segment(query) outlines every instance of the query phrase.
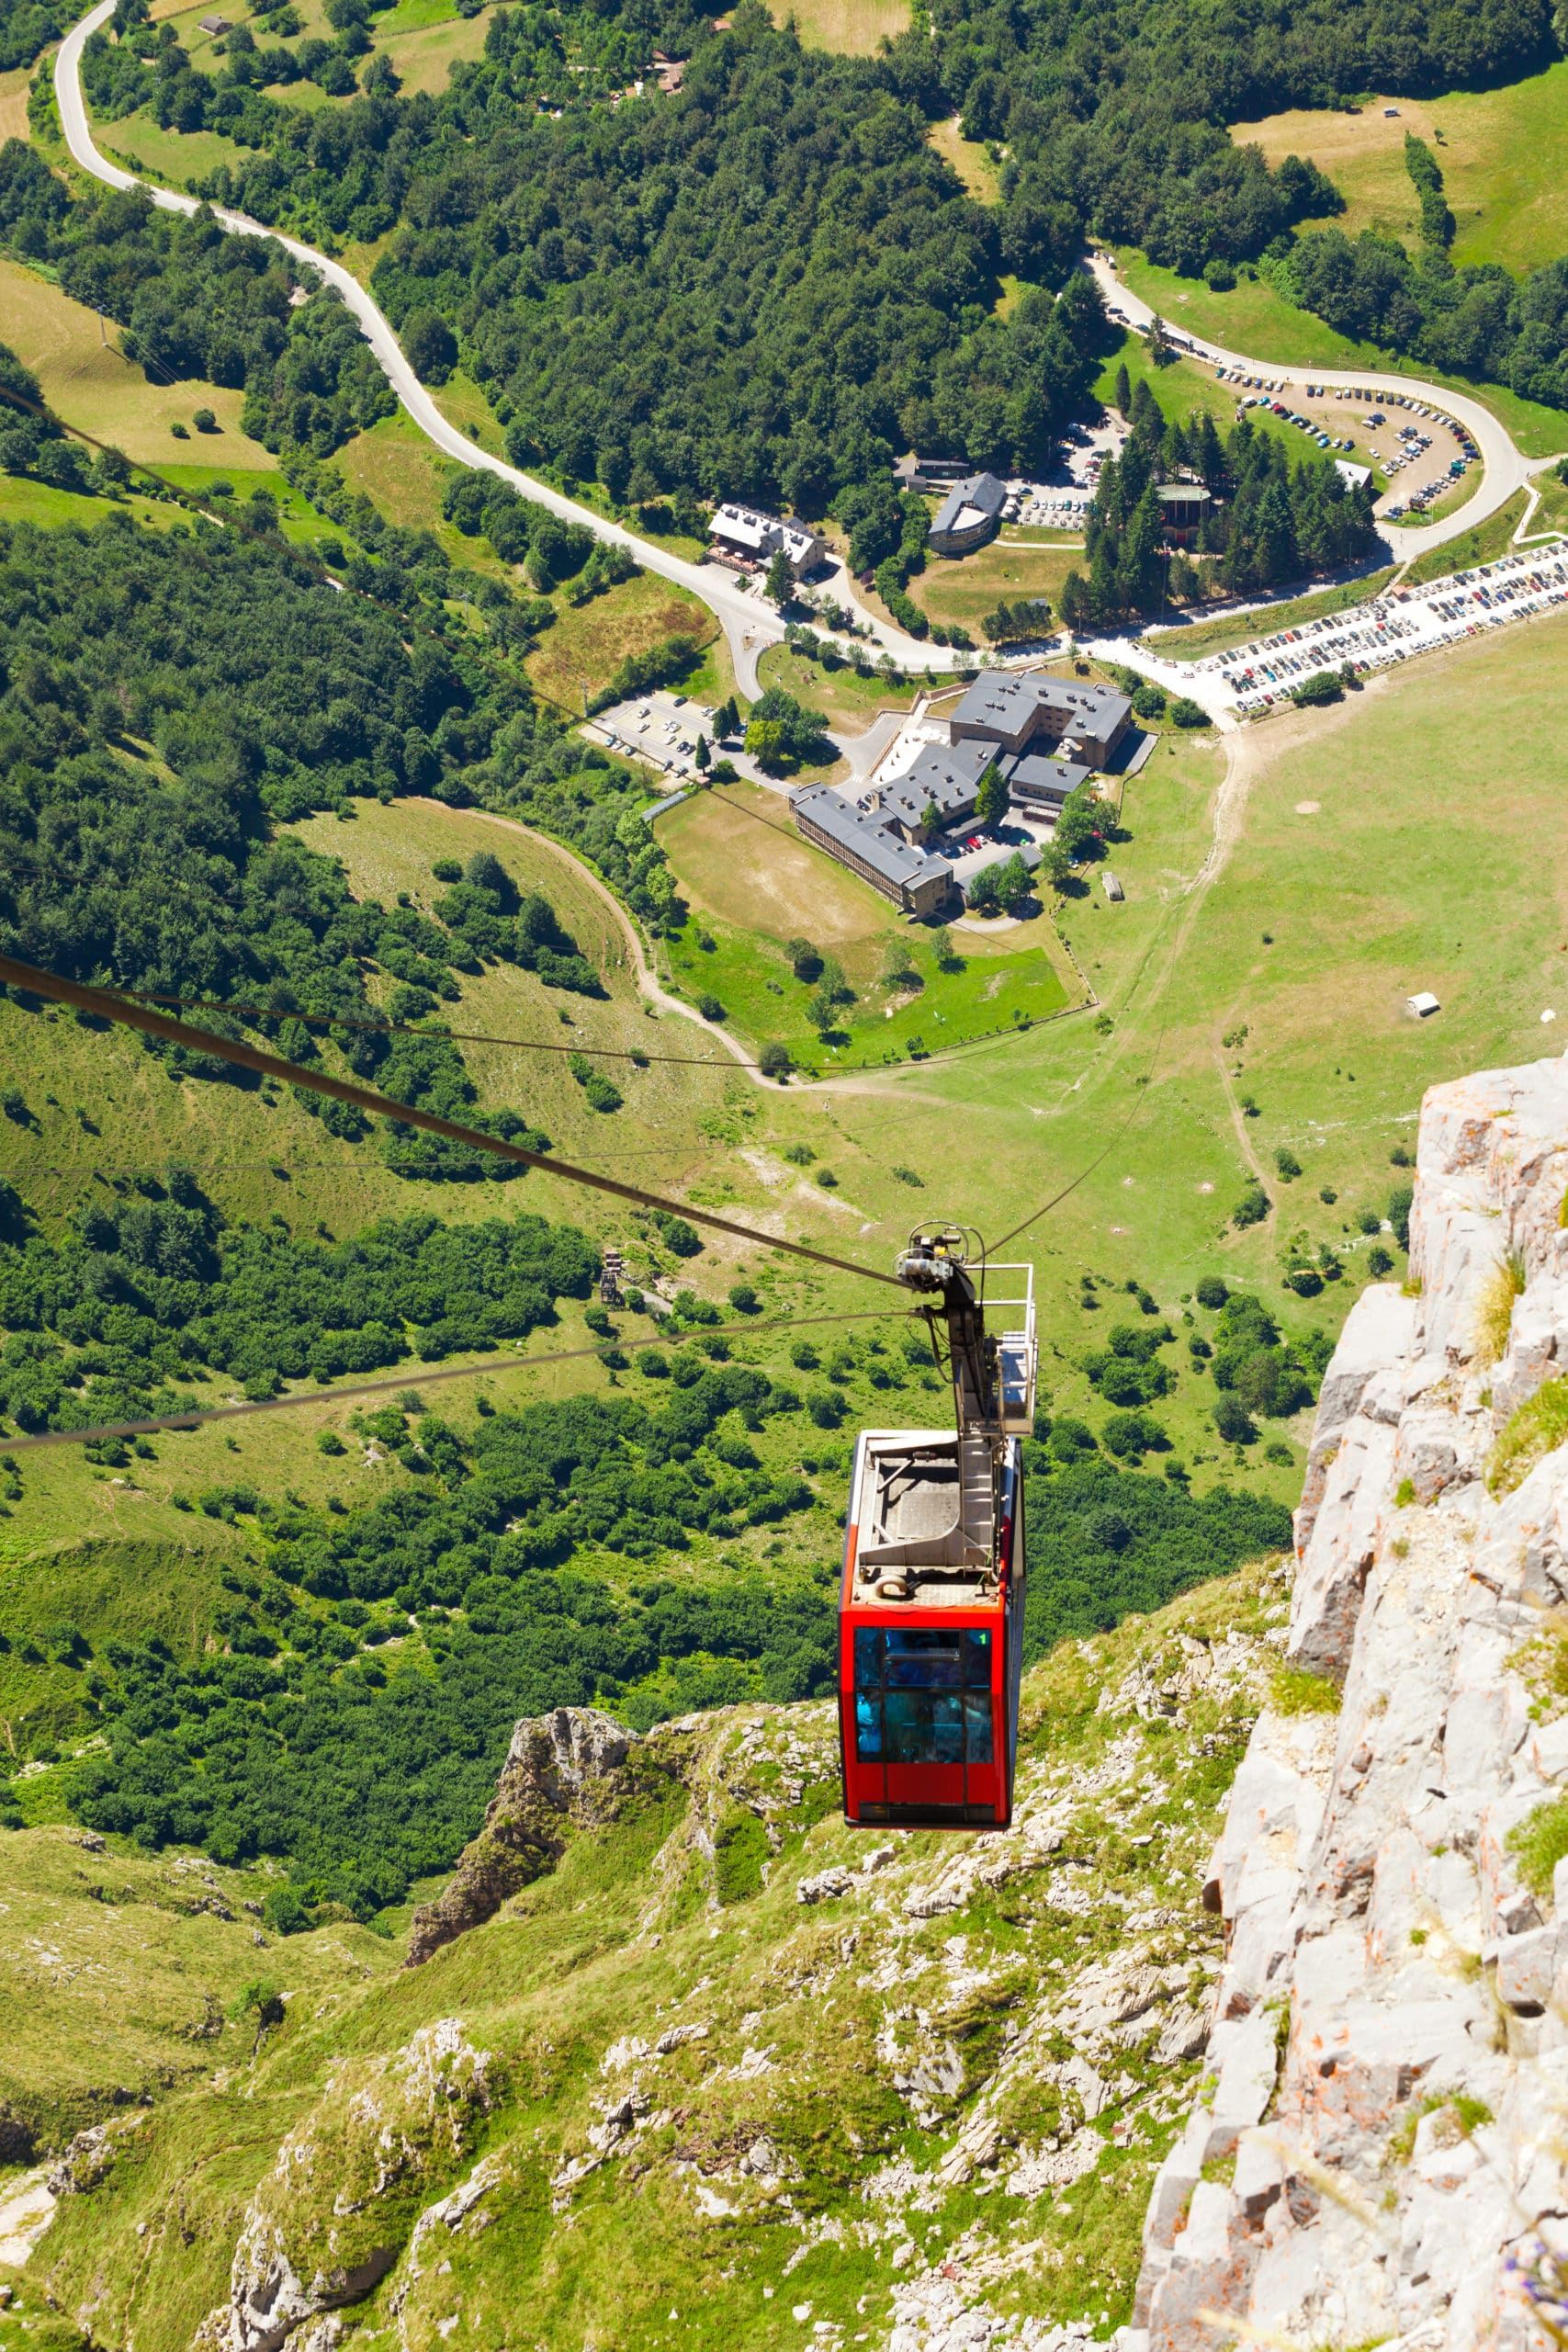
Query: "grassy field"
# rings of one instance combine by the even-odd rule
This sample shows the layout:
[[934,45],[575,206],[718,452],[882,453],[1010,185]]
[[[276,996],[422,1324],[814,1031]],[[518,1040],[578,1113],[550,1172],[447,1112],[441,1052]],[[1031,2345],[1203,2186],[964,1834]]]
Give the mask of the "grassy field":
[[879,711],[909,709],[923,688],[911,684],[891,684],[878,674],[863,675],[846,665],[829,669],[781,644],[765,649],[759,664],[759,676],[764,688],[779,686],[824,716],[833,729],[852,734],[863,732]]
[[[192,448],[212,448],[225,471],[272,472],[276,457],[240,430],[244,393],[190,378],[167,387],[151,381],[117,349],[118,329],[108,323],[107,344],[97,313],[69,298],[54,284],[16,262],[0,259],[0,313],[5,322],[5,339],[39,378],[48,402],[64,421],[120,447],[131,458],[174,472],[174,460]],[[221,438],[182,445],[171,437],[170,425],[177,421],[188,426],[194,410],[204,405],[214,411]]]
[[472,61],[482,54],[489,21],[488,12],[466,20],[450,12],[445,17],[400,29],[385,20],[375,28],[375,47],[390,56],[406,96],[424,92],[438,94],[446,89],[453,63]]
[[1404,139],[1408,130],[1426,140],[1438,152],[1457,230],[1452,257],[1460,266],[1496,262],[1517,273],[1539,267],[1568,252],[1568,199],[1559,163],[1568,130],[1568,64],[1560,62],[1544,72],[1502,88],[1449,93],[1430,99],[1372,98],[1356,114],[1295,111],[1233,128],[1236,141],[1258,143],[1272,164],[1291,151],[1310,158],[1328,174],[1348,201],[1340,224],[1352,236],[1365,227],[1412,241],[1418,220],[1414,188],[1404,165]]
[[987,153],[985,142],[966,140],[961,135],[961,117],[955,116],[934,123],[927,133],[928,142],[954,170],[969,195],[980,202],[992,206],[998,200],[999,171]]
[[331,461],[350,488],[365,494],[389,520],[403,527],[430,529],[452,561],[512,582],[520,575],[495,557],[482,538],[466,537],[442,516],[441,493],[451,466],[401,409],[348,441]]
[[[737,785],[694,797],[659,820],[659,837],[699,919],[678,944],[662,951],[671,980],[694,999],[705,990],[717,996],[737,1030],[756,1042],[780,1038],[803,1060],[829,1072],[836,1061],[870,1062],[905,1054],[913,1037],[930,1050],[1012,1024],[1016,1015],[1036,1021],[1058,1010],[1078,991],[1044,918],[987,935],[954,933],[958,955],[952,968],[939,969],[928,930],[905,926],[887,902],[796,834],[779,796]],[[795,980],[784,947],[799,935],[840,962],[856,1001],[842,1010],[842,1042],[824,1054],[807,1010],[814,987]],[[888,950],[905,950],[919,987],[888,978]]]
[[682,634],[703,647],[718,632],[713,614],[693,595],[654,574],[645,572],[575,609],[558,598],[558,619],[528,658],[526,668],[536,687],[565,707],[581,711],[584,692],[591,695],[607,684],[624,658],[649,650],[671,635]]
[[1257,637],[1348,609],[1382,593],[1394,576],[1392,566],[1361,579],[1282,603],[1263,610],[1205,621],[1199,619],[1178,630],[1155,632],[1149,638],[1150,649],[1163,659],[1196,661],[1235,645],[1246,644]]
[[25,140],[28,137],[28,101],[33,69],[20,66],[0,75],[0,142],[12,138]]
[[96,142],[106,155],[133,171],[183,190],[188,179],[201,179],[222,164],[242,167],[249,153],[220,133],[203,130],[186,133],[160,127],[152,113],[143,107],[115,121],[96,126]]
[[793,18],[804,45],[854,55],[874,55],[883,38],[895,39],[908,28],[910,15],[908,0],[772,0],[772,14],[779,25]]
[[1404,577],[1405,584],[1415,585],[1495,560],[1507,551],[1525,508],[1527,493],[1521,490],[1493,515],[1445,545],[1417,556]]
[[971,556],[955,560],[932,558],[924,571],[910,582],[908,593],[931,619],[942,625],[965,627],[979,646],[987,643],[979,623],[1002,601],[1045,598],[1055,608],[1067,571],[1085,568],[1081,539],[1058,538],[1054,541],[1013,544],[998,537]]
[[[110,502],[99,497],[61,490],[21,477],[0,473],[0,520],[28,523],[45,528],[74,526],[90,529],[102,523],[110,509]],[[141,520],[163,529],[179,518],[177,509],[134,494],[123,501],[124,509]]]

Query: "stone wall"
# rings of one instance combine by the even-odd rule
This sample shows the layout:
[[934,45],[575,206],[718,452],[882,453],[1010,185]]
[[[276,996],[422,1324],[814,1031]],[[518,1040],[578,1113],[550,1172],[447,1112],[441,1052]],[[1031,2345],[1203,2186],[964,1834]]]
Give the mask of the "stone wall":
[[[1262,1715],[1237,1778],[1204,1899],[1223,1911],[1226,1946],[1198,2100],[1150,2198],[1137,2306],[1121,2352],[1168,2352],[1242,2339],[1302,2346],[1523,2347],[1547,2342],[1531,2312],[1557,2250],[1568,2253],[1568,1863],[1528,1884],[1509,1836],[1546,1802],[1568,1800],[1568,1448],[1549,1452],[1510,1492],[1488,1488],[1494,1445],[1517,1408],[1568,1369],[1568,1062],[1477,1075],[1432,1091],[1422,1110],[1408,1285],[1369,1288],[1354,1308],[1324,1382],[1298,1526],[1288,1663],[1340,1687],[1338,1711]],[[1517,1284],[1505,1345],[1498,1309]]]

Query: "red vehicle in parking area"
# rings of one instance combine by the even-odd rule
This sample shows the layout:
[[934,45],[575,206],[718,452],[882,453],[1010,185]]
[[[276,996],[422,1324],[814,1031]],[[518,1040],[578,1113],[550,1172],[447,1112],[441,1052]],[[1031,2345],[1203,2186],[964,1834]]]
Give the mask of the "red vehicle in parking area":
[[[899,1275],[919,1289],[942,1291],[945,1336],[931,1329],[953,1372],[955,1430],[866,1430],[859,1436],[852,1472],[840,1611],[840,1725],[845,1817],[852,1826],[998,1829],[1010,1823],[1015,1779],[1025,1577],[1022,1468],[1019,1436],[1032,1425],[1035,1345],[1032,1268],[977,1266],[977,1288],[964,1237],[943,1229],[919,1230],[899,1262]],[[987,1315],[1010,1317],[1014,1328],[990,1332]],[[997,1295],[1002,1277],[1020,1277],[1006,1298]]]

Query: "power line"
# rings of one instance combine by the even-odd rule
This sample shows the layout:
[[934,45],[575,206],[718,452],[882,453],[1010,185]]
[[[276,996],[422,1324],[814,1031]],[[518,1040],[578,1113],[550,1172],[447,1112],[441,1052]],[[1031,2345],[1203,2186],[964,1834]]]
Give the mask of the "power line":
[[293,1020],[385,1035],[406,1035],[557,1054],[586,1053],[597,1057],[723,1070],[732,1067],[757,1068],[758,1064],[725,1054],[717,1057],[679,1057],[648,1053],[640,1049],[615,1049],[567,1042],[526,1040],[386,1021],[368,1021],[329,1013],[319,1013],[250,1005],[220,1003],[208,1000],[127,989],[120,992],[138,1001],[230,1014],[239,1018],[275,1021]]
[[[491,1357],[479,1363],[434,1371],[419,1370],[344,1388],[329,1388],[117,1424],[45,1432],[8,1442],[5,1451],[17,1453],[67,1444],[89,1444],[170,1430],[192,1431],[220,1421],[311,1405],[335,1406],[361,1398],[506,1371],[530,1371],[603,1356],[619,1347],[619,1340],[607,1340],[592,1346],[533,1357]],[[707,1327],[674,1334],[657,1334],[662,1343],[673,1347],[732,1333],[743,1337],[802,1327],[883,1319],[892,1308],[807,1317],[792,1316],[765,1322]]]
[[0,979],[11,986],[70,1005],[170,1042],[336,1100],[374,1115],[415,1127],[660,1212],[713,1227],[764,1250],[775,1250],[862,1278],[901,1288],[895,1277],[801,1243],[761,1233],[707,1210],[647,1192],[339,1079],[298,1066],[241,1041],[220,1038],[129,1001],[0,956]]

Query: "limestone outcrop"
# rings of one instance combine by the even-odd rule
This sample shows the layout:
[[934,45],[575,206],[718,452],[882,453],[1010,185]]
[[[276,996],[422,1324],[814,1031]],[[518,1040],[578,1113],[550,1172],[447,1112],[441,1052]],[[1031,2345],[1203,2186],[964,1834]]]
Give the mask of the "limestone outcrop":
[[554,1869],[574,1831],[610,1822],[638,1777],[625,1769],[638,1737],[601,1710],[565,1707],[517,1723],[497,1789],[479,1835],[464,1849],[453,1877],[437,1899],[415,1912],[405,1966],[417,1967],[457,1937],[492,1917],[513,1894]]
[[1473,1076],[1429,1093],[1421,1120],[1408,1285],[1371,1288],[1353,1309],[1323,1385],[1302,1507],[1287,1655],[1305,1712],[1262,1715],[1237,1776],[1205,1895],[1223,1911],[1226,1941],[1199,2097],[1149,2199],[1136,2310],[1122,2352],[1169,2352],[1224,2341],[1224,2324],[1249,2341],[1337,2346],[1390,2341],[1432,2352],[1541,2344],[1532,2310],[1568,2242],[1568,1864],[1551,1860],[1568,1850],[1568,1442],[1558,1383],[1568,1374],[1568,1062]]

